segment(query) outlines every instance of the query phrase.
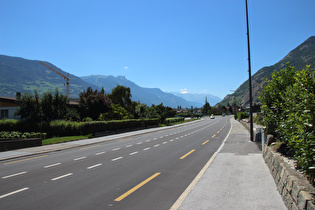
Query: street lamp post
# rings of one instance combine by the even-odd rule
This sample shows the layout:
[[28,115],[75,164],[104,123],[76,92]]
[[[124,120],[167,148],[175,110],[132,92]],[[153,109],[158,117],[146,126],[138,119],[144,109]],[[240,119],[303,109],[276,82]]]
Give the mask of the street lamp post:
[[254,141],[253,132],[253,115],[252,98],[252,90],[251,73],[251,65],[250,52],[250,48],[249,31],[248,14],[248,7],[247,0],[245,0],[246,6],[246,16],[247,32],[247,36],[248,54],[248,62],[249,70],[248,68],[249,76],[249,94],[250,112],[250,140],[253,141]]

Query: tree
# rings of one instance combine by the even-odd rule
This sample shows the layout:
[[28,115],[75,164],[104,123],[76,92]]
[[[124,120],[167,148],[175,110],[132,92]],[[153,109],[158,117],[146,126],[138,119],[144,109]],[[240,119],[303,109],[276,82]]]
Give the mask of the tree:
[[161,104],[154,106],[156,105],[152,105],[149,109],[147,113],[147,118],[159,118],[159,119],[161,123],[165,123],[166,118],[174,117],[176,114],[176,110],[175,110],[170,107],[165,107],[162,102]]
[[204,115],[210,115],[212,113],[212,109],[210,105],[207,100],[206,98],[205,104],[202,108],[201,113]]
[[58,88],[57,90],[56,88],[54,96],[50,91],[44,94],[42,98],[40,98],[38,92],[34,90],[34,95],[26,93],[25,95],[18,100],[19,108],[15,114],[20,115],[22,119],[35,123],[44,121],[45,122],[49,122],[53,120],[61,119],[65,119],[68,112],[69,111],[67,105],[69,101],[65,95],[59,94]]
[[69,110],[67,106],[69,102],[69,101],[65,95],[59,94],[58,88],[57,90],[56,88],[54,96],[50,91],[45,93],[44,93],[42,98],[41,101],[42,113],[43,121],[47,121],[48,122],[54,120],[60,119],[64,119],[67,114]]
[[128,87],[126,87],[118,85],[112,90],[112,92],[109,96],[113,104],[118,104],[122,107],[126,109],[127,111],[131,113],[132,111],[132,104],[131,100],[132,94],[131,96],[130,88]]
[[111,104],[109,112],[101,114],[99,118],[99,120],[116,120],[131,119],[134,117],[129,113],[122,107],[118,104]]
[[33,94],[26,93],[20,98],[17,101],[19,105],[19,106],[15,114],[21,117],[21,119],[23,119],[30,122],[31,123],[36,123],[41,121],[42,119],[42,114],[40,101],[38,91],[35,90],[34,92],[34,96]]
[[146,117],[145,114],[148,108],[145,104],[142,103],[138,103],[135,109],[135,112],[138,118],[144,118]]
[[79,110],[79,111],[81,118],[89,117],[96,121],[99,117],[101,113],[105,113],[108,112],[111,104],[111,101],[108,95],[106,95],[104,89],[102,89],[99,93],[98,90],[93,91],[92,87],[88,87],[87,90],[80,93]]

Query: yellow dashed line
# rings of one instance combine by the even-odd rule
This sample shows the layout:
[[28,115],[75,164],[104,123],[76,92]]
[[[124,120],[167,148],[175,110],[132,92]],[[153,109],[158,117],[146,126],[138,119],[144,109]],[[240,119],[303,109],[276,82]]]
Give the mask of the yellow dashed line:
[[195,151],[196,150],[192,150],[186,154],[179,159],[183,159]]
[[208,140],[204,142],[201,144],[204,145],[210,141]]
[[213,138],[217,135],[216,134],[211,137]]
[[125,193],[114,200],[115,201],[120,201],[122,200],[137,190],[150,181],[162,173],[157,172],[159,173],[156,173],[139,184]]
[[87,147],[85,147],[78,150],[82,150],[96,147],[100,146],[102,145],[96,145]]
[[4,163],[4,165],[5,165],[21,162],[31,160],[41,158],[49,156],[47,155],[42,155],[44,156],[39,156],[31,158],[24,159],[10,162]]

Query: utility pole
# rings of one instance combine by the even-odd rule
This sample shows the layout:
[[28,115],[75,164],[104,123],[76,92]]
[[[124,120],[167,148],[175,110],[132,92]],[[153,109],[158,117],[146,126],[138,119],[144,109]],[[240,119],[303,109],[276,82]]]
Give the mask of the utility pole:
[[249,30],[248,12],[248,7],[247,0],[245,0],[246,6],[246,14],[247,32],[247,36],[248,54],[248,62],[249,70],[248,68],[249,76],[249,94],[250,112],[250,141],[254,141],[253,126],[253,115],[252,98],[252,89],[251,72],[251,66],[250,51],[250,47]]

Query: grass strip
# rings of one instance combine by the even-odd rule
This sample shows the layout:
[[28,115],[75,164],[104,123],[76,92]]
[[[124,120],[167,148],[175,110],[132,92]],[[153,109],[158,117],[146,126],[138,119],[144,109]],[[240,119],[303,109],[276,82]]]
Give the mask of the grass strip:
[[88,134],[90,135],[73,136],[57,137],[55,137],[43,140],[42,143],[44,145],[46,145],[53,144],[66,142],[78,140],[91,138],[92,136],[92,134]]

